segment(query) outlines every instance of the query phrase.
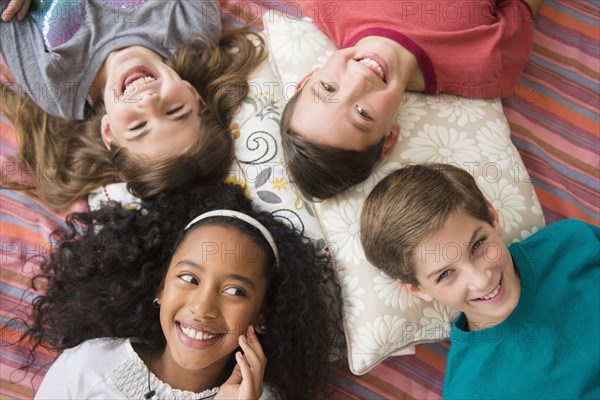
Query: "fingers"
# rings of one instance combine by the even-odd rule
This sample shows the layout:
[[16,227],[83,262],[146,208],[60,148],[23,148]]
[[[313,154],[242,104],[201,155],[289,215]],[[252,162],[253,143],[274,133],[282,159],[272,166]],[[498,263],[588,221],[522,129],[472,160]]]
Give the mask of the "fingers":
[[242,361],[241,363],[239,359],[236,353],[236,361],[237,359],[241,369],[243,380],[250,379],[258,397],[262,394],[264,370],[267,360],[261,345],[256,335],[252,326],[249,325],[246,336],[241,335],[238,340],[244,354],[240,354]]
[[20,21],[24,19],[31,4],[31,0],[10,0],[8,5],[2,14],[1,19],[5,22],[9,21],[16,15],[18,20]]

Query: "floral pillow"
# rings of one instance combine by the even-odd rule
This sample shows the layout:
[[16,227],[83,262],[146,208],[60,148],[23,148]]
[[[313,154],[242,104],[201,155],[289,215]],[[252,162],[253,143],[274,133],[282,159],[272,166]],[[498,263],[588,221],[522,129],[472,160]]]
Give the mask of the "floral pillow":
[[[454,311],[436,302],[426,302],[409,294],[403,287],[367,262],[359,239],[359,218],[363,202],[376,183],[390,172],[410,163],[429,162],[452,163],[465,169],[475,176],[479,187],[498,211],[506,243],[523,239],[544,225],[542,211],[520,156],[510,140],[510,131],[500,100],[469,99],[446,95],[440,96],[406,93],[397,117],[401,127],[401,135],[391,155],[386,158],[366,181],[329,200],[314,204],[314,209],[323,229],[326,242],[334,252],[344,297],[344,325],[347,343],[349,367],[356,374],[364,374],[388,356],[412,351],[417,343],[448,339]],[[296,84],[313,69],[323,64],[337,48],[309,19],[297,19],[271,11],[263,17],[272,67],[280,82],[285,99],[290,99]]]
[[[325,247],[322,230],[310,203],[305,202],[297,193],[289,182],[283,162],[279,129],[279,121],[284,103],[280,88],[273,85],[278,82],[269,63],[266,59],[251,75],[248,80],[250,92],[232,123],[231,129],[235,139],[235,151],[236,159],[229,174],[227,181],[243,186],[257,208],[271,213],[316,241],[320,250]],[[91,209],[96,209],[109,200],[115,200],[135,206],[140,201],[128,192],[124,183],[116,183],[99,188],[88,195],[88,203]]]

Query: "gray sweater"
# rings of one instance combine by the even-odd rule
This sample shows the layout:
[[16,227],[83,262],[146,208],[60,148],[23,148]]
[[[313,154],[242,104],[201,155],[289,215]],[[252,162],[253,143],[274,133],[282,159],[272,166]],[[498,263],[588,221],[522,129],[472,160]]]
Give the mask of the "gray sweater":
[[[167,58],[188,39],[197,35],[205,35],[217,42],[222,30],[217,0],[46,0],[43,10],[31,11],[23,22],[15,18],[9,23],[0,22],[0,52],[23,93],[31,97],[46,112],[65,119],[84,119],[84,111],[88,92],[103,62],[110,53],[121,48],[135,45],[144,46]],[[0,0],[1,10],[5,8],[8,0]]]

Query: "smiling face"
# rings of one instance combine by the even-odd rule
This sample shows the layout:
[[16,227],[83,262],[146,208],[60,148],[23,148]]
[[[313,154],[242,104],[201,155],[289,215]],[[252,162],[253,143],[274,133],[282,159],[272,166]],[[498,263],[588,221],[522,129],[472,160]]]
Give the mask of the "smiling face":
[[192,230],[176,251],[169,267],[163,286],[158,295],[160,306],[160,323],[168,345],[161,358],[163,369],[174,375],[183,370],[187,375],[191,372],[218,376],[224,369],[229,358],[238,346],[238,337],[246,332],[248,325],[257,323],[257,317],[263,305],[268,283],[265,273],[265,259],[259,246],[235,226],[203,225]]
[[198,137],[200,128],[199,107],[200,95],[190,83],[181,79],[177,73],[163,62],[159,55],[144,47],[133,46],[110,54],[105,63],[106,79],[104,94],[106,113],[102,120],[101,131],[104,143],[110,149],[113,142],[128,149],[131,153],[153,159],[165,155],[173,155],[181,152]]
[[384,153],[395,144],[399,130],[399,125],[395,123],[396,114],[402,102],[404,86],[401,67],[397,50],[384,40],[372,40],[334,53],[322,68],[316,71],[312,77],[307,81],[295,107],[295,111],[289,127],[311,142],[349,150],[363,150],[378,143],[386,136],[392,142],[384,147]]
[[520,280],[515,270],[509,251],[500,238],[502,231],[499,226],[496,213],[494,212],[494,225],[475,218],[460,210],[451,215],[441,229],[415,248],[414,265],[419,287],[408,287],[412,293],[428,301],[436,299],[442,303],[465,313],[471,331],[490,327],[504,321],[517,306],[520,295]]

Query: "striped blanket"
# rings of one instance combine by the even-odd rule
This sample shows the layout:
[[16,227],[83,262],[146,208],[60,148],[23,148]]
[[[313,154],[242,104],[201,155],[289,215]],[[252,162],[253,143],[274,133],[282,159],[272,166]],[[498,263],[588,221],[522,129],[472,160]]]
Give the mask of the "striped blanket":
[[[531,176],[548,224],[571,216],[599,225],[599,164],[600,54],[600,5],[597,0],[545,0],[539,12],[532,52],[527,66],[520,80],[516,96],[504,100],[506,113],[512,129],[514,143],[519,150]],[[2,325],[0,340],[0,399],[31,399],[54,355],[36,348],[34,364],[26,370],[22,369],[31,355],[26,342],[19,342],[23,315],[35,294],[29,289],[29,278],[35,271],[39,260],[35,255],[48,253],[50,232],[63,223],[64,216],[54,213],[30,196],[2,188],[0,192],[0,234],[1,238],[0,293],[0,321]],[[441,394],[448,342],[418,345],[414,356],[391,357],[365,375],[353,376],[344,361],[331,364],[332,377],[329,383],[333,399],[360,399],[439,398]],[[224,19],[234,25],[247,21],[260,28],[260,14],[269,8],[286,7],[273,1],[256,2],[224,0],[222,6]],[[16,170],[14,158],[16,150],[14,131],[7,118],[0,117],[0,158],[3,173],[17,179],[26,179],[26,172]],[[74,205],[72,210],[86,209],[83,201]]]

